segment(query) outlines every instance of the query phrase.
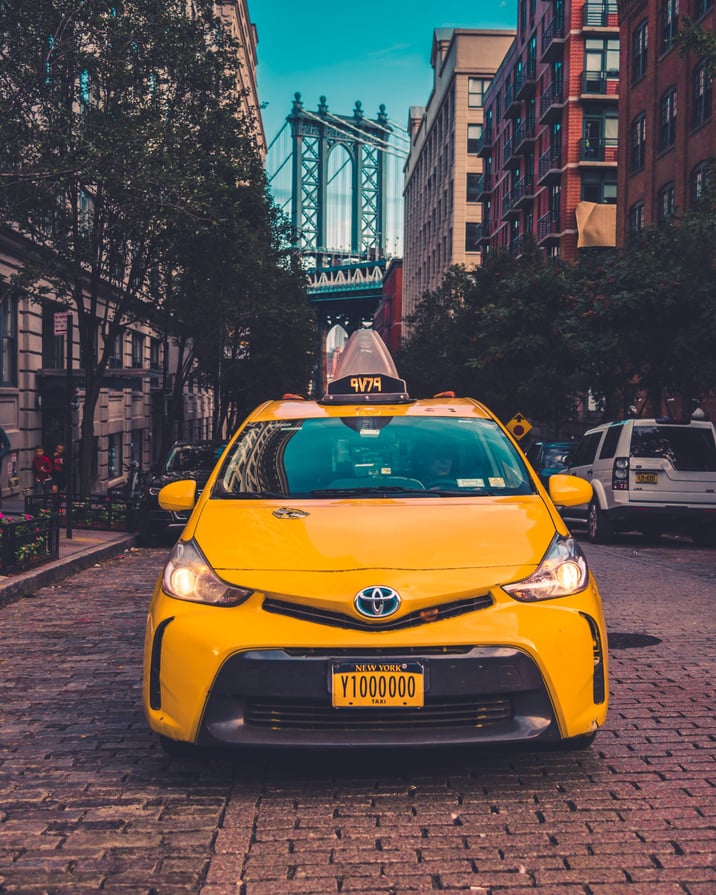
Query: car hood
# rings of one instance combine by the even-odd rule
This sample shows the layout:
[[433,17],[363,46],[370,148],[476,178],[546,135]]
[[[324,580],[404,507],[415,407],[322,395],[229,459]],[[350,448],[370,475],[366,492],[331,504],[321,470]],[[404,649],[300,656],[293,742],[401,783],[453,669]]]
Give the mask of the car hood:
[[456,498],[368,501],[315,501],[299,502],[206,500],[192,532],[211,566],[226,580],[252,587],[286,587],[289,580],[298,584],[299,576],[325,573],[335,581],[340,574],[356,572],[362,578],[371,570],[394,570],[407,573],[449,571],[459,577],[469,570],[473,588],[477,570],[487,585],[496,580],[513,580],[529,573],[539,564],[555,533],[555,523],[540,495],[516,497],[468,499]]

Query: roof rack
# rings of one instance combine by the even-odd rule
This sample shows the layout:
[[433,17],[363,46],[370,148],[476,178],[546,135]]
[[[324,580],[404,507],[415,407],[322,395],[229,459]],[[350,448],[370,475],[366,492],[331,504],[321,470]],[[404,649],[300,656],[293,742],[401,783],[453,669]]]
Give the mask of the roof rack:
[[341,404],[368,403],[408,403],[412,401],[408,393],[405,381],[399,378],[397,370],[387,347],[378,333],[370,329],[361,329],[354,332],[347,341],[336,370],[336,377],[329,385],[319,403]]

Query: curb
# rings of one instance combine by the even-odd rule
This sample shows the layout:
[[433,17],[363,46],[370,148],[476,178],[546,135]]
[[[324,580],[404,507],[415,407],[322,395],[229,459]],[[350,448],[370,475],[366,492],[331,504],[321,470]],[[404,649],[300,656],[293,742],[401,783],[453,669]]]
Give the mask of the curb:
[[0,585],[0,608],[23,597],[31,596],[36,590],[48,586],[89,567],[100,561],[113,557],[133,546],[136,541],[136,535],[129,536],[98,546],[89,548],[83,552],[66,559],[61,558],[35,570],[29,571],[9,579]]

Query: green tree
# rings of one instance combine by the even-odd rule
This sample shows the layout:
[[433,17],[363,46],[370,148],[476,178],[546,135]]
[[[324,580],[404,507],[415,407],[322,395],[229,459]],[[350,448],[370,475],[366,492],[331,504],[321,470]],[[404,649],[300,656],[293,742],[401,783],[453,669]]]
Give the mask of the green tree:
[[[197,0],[190,18],[183,0],[35,0],[0,4],[0,206],[25,261],[15,283],[34,299],[58,301],[74,311],[79,329],[80,359],[86,391],[81,424],[80,465],[82,494],[89,491],[95,410],[115,339],[132,320],[152,318],[188,346],[193,332],[178,328],[189,320],[178,311],[189,303],[202,306],[201,320],[212,319],[215,292],[211,289],[186,290],[200,278],[190,270],[208,253],[222,272],[249,256],[237,243],[240,227],[233,221],[239,214],[255,215],[243,223],[244,234],[271,217],[264,176],[250,120],[240,114],[236,45],[216,20],[212,0]],[[186,374],[194,366],[190,351],[181,360]],[[229,248],[237,256],[230,261],[216,254]],[[238,302],[244,293],[234,290],[225,301]],[[234,238],[221,239],[228,227]]]

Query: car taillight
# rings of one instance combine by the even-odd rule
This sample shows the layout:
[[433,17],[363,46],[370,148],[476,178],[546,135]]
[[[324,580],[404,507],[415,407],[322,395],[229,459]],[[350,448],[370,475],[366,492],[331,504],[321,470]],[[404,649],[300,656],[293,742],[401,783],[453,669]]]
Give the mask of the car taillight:
[[629,458],[616,458],[614,462],[612,476],[612,490],[628,490],[629,484]]

